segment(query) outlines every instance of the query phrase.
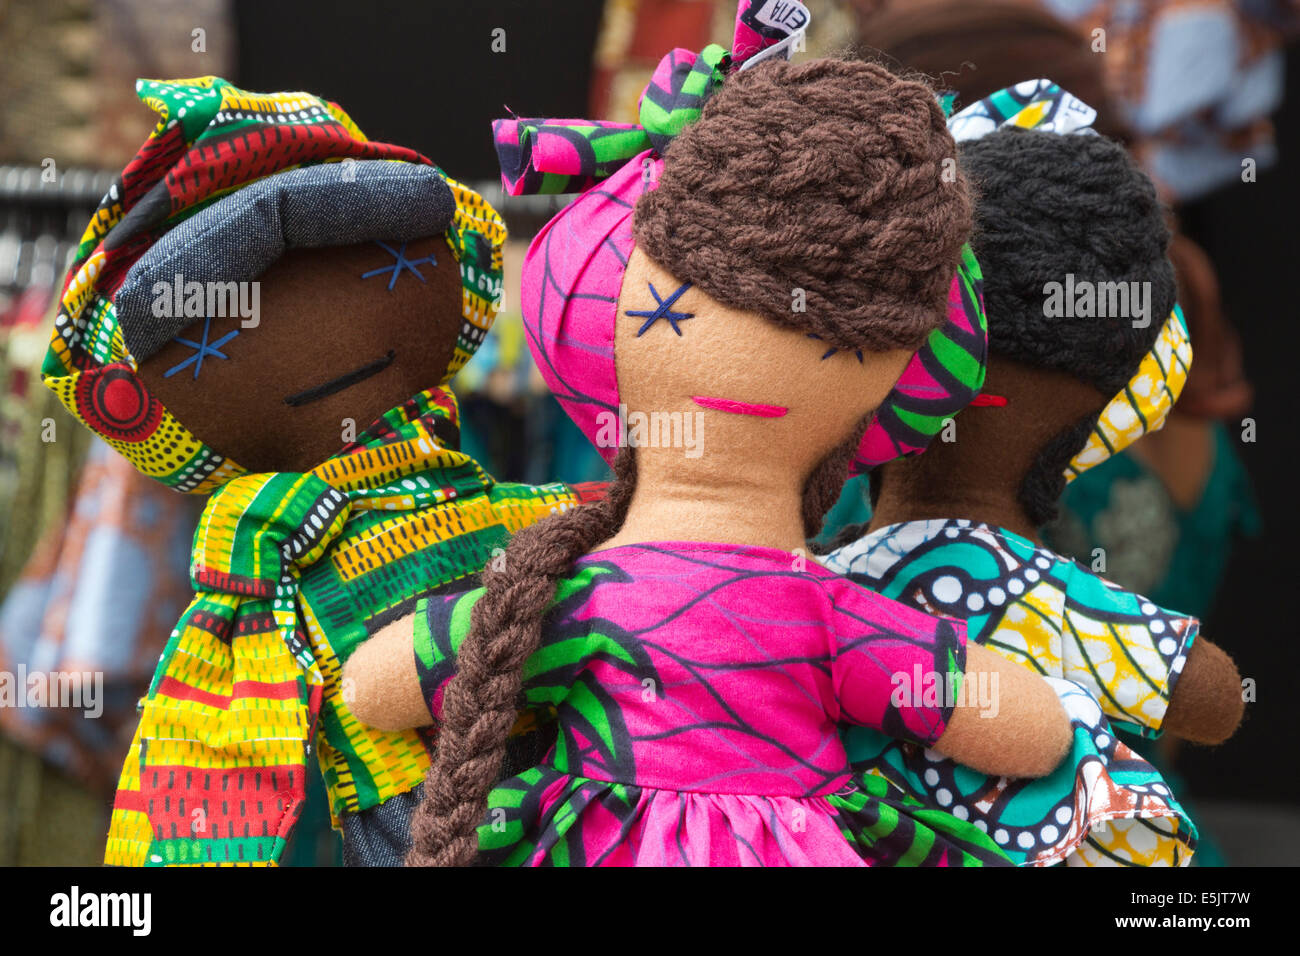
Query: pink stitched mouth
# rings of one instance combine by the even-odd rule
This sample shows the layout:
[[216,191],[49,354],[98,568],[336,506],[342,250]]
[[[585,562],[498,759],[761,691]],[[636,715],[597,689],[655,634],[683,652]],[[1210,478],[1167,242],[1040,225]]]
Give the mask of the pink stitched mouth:
[[733,414],[748,415],[769,418],[781,417],[787,414],[788,408],[783,406],[756,404],[724,399],[699,396],[693,396],[692,400],[700,407],[717,410]]

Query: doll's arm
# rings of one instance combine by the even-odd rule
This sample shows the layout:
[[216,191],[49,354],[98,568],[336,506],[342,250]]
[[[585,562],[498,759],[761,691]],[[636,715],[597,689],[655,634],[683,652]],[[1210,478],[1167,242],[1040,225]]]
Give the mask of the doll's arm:
[[895,737],[924,744],[979,772],[996,776],[1035,777],[1052,773],[1070,747],[1071,723],[1053,686],[1032,671],[966,640],[965,622],[926,614],[844,581],[833,598],[840,644],[833,667],[842,722],[872,727]]
[[364,724],[380,730],[395,731],[430,725],[434,723],[421,689],[414,648],[414,627],[416,613],[389,623],[355,651],[343,667],[344,700],[355,717]]
[[[432,596],[419,601],[413,614],[387,625],[354,652],[343,667],[345,701],[358,719],[377,730],[400,730],[432,725],[440,719],[444,689],[457,673],[457,658],[464,641],[469,637],[473,607],[485,592],[482,586],[472,590]],[[591,655],[606,653],[599,638],[594,643],[565,641],[566,632],[560,635],[562,643],[581,645],[566,652],[563,664],[540,648],[523,666],[523,708],[530,711],[550,711],[564,699],[573,680]],[[515,734],[528,730],[528,720],[515,726]],[[535,667],[544,658],[545,666]]]
[[1053,687],[1032,671],[976,644],[967,644],[963,687],[982,689],[988,693],[961,693],[944,732],[933,748],[962,764],[986,774],[1015,777],[1041,777],[1052,773],[1070,748],[1071,724]]
[[1180,675],[1173,689],[1161,729],[1170,734],[1196,743],[1215,744],[1224,742],[1236,731],[1245,713],[1240,674],[1231,657],[1215,644],[1198,636],[1190,648]]

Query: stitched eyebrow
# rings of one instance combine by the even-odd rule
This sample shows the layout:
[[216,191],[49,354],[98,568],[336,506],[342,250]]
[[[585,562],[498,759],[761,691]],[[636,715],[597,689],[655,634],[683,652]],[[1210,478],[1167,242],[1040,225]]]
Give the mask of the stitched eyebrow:
[[652,283],[648,283],[649,289],[657,304],[654,310],[628,310],[624,313],[629,316],[646,318],[647,320],[636,333],[638,337],[644,333],[661,318],[666,320],[678,336],[682,334],[677,322],[694,317],[693,313],[674,312],[671,307],[682,294],[692,287],[692,283],[687,282],[682,285],[666,299],[662,298]]
[[[823,361],[842,350],[833,346],[826,352],[821,357]],[[864,364],[863,350],[859,348],[854,350],[856,357],[860,364]],[[823,340],[821,335],[814,333],[808,333],[807,337],[818,340]]]
[[364,279],[383,274],[392,274],[386,290],[390,291],[393,289],[398,277],[403,269],[407,269],[419,279],[422,283],[427,281],[416,266],[427,263],[437,267],[437,260],[431,252],[428,256],[410,260],[406,255],[407,243],[403,242],[397,250],[385,242],[376,240],[376,244],[382,248],[394,257],[394,263],[386,266],[363,273],[360,278]]
[[194,349],[195,353],[183,361],[164,372],[164,378],[169,378],[191,364],[195,366],[193,378],[197,379],[201,370],[204,357],[211,355],[228,361],[229,356],[218,350],[227,342],[239,334],[240,329],[234,329],[211,344],[208,340],[210,330],[211,318],[205,318],[200,342],[176,336],[173,341]]

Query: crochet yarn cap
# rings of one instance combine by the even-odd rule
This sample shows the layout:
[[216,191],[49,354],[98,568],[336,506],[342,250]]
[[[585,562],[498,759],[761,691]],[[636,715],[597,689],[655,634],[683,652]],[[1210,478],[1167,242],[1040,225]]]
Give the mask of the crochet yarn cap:
[[[207,493],[246,470],[202,441],[150,394],[136,374],[140,362],[177,330],[147,313],[152,280],[174,262],[225,282],[255,277],[288,248],[347,244],[374,239],[443,233],[458,262],[462,289],[462,324],[444,383],[469,360],[489,330],[500,300],[504,223],[483,197],[442,173],[428,158],[409,148],[368,140],[340,106],[306,92],[252,93],[213,75],[194,79],[137,82],[137,95],[160,116],[157,126],[103,198],[81,239],[63,289],[42,378],[74,416],[147,475],[183,492]],[[333,181],[339,186],[331,201],[338,216],[312,206]]]

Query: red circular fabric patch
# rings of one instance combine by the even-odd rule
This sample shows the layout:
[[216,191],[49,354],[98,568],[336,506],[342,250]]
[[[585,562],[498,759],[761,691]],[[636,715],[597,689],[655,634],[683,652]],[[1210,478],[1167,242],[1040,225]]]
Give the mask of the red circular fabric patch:
[[116,363],[98,369],[88,370],[81,375],[76,386],[76,403],[78,413],[91,429],[105,438],[131,442],[139,442],[147,439],[155,432],[162,419],[163,406],[149,393],[125,363]]
[[116,421],[131,421],[137,418],[141,409],[142,397],[139,391],[120,378],[116,378],[105,383],[102,390],[102,401],[107,417]]

